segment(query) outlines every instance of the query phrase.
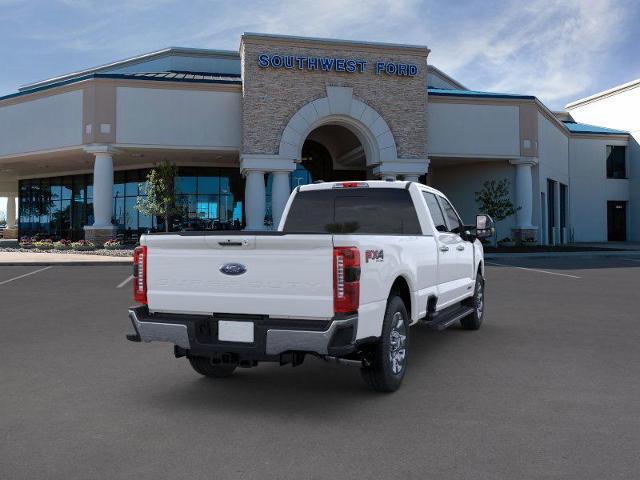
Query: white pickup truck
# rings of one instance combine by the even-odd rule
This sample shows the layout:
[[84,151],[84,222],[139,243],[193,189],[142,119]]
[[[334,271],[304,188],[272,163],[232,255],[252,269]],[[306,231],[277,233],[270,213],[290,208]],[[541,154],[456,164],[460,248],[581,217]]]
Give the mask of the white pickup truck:
[[409,326],[420,322],[440,330],[459,320],[465,329],[479,329],[484,315],[483,247],[477,239],[493,232],[493,222],[487,215],[479,215],[474,226],[464,226],[454,208],[442,193],[424,185],[405,181],[361,181],[312,184],[298,187],[291,194],[277,231],[234,231],[159,233],[144,235],[134,254],[134,299],[143,305],[128,310],[135,332],[126,337],[135,342],[165,341],[174,344],[175,357],[186,357],[197,372],[208,377],[226,377],[238,367],[252,367],[264,360],[299,365],[308,353],[337,362],[357,363],[367,384],[377,391],[396,391],[406,372],[409,349]]

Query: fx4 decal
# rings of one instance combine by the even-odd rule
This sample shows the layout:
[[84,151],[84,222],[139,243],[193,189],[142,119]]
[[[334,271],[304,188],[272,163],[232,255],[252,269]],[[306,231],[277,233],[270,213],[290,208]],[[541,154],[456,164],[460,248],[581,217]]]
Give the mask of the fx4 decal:
[[382,262],[384,259],[383,255],[383,251],[382,249],[380,250],[366,250],[365,253],[365,259],[366,263],[369,263],[370,261],[375,262]]

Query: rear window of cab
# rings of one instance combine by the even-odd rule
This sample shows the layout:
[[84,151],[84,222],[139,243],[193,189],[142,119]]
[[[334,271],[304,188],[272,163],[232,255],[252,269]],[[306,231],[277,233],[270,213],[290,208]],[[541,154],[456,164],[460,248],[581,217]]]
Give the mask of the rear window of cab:
[[406,189],[386,188],[346,188],[344,189],[328,189],[304,191],[298,192],[294,198],[285,221],[284,233],[378,234],[395,235],[421,235],[422,233],[410,193]]

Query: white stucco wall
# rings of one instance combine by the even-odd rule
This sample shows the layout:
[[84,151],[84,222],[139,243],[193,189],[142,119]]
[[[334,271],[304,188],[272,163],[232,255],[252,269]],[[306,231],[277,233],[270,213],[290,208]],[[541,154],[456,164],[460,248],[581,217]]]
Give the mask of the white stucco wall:
[[229,92],[194,90],[180,90],[153,88],[117,87],[117,142],[124,144],[196,147],[208,147],[224,149],[239,149],[241,140],[241,94],[237,92]]
[[568,110],[576,121],[605,127],[630,131],[640,131],[640,83],[633,88],[575,107],[572,107]]
[[[546,226],[543,221],[542,208],[542,198],[540,192],[545,192],[545,212],[549,195],[547,191],[547,180],[550,179],[570,187],[569,174],[569,137],[557,124],[538,112],[538,157],[537,178],[533,180],[538,183],[534,189],[534,202],[533,223],[539,227],[538,237],[540,241],[549,241],[546,237]],[[567,210],[567,227],[571,228],[571,206],[569,205]],[[556,212],[559,212],[560,198],[556,198]],[[559,217],[557,222],[559,226]]]
[[[515,167],[505,161],[483,161],[470,159],[455,165],[430,168],[430,180],[431,186],[443,192],[451,201],[465,224],[474,224],[476,214],[481,213],[475,200],[475,192],[480,191],[485,181],[490,180],[501,180],[505,178],[510,182],[511,201],[515,204]],[[511,237],[511,228],[515,226],[515,215],[497,223],[497,238]]]
[[519,110],[517,106],[508,106],[429,102],[427,110],[427,143],[430,155],[439,156],[453,155],[508,156],[514,158],[520,156],[519,139]]
[[78,145],[82,143],[83,92],[78,90],[11,105],[0,106],[0,156],[54,149]]
[[612,200],[629,201],[629,179],[606,179],[606,145],[626,145],[626,142],[617,140],[578,138],[571,138],[570,158],[570,201],[572,216],[571,221],[576,241],[607,241],[607,201]]
[[629,131],[632,138],[629,143],[628,151],[629,193],[629,202],[627,216],[629,240],[640,241],[640,83],[627,90],[604,97],[576,107],[573,107],[569,110],[575,121]]

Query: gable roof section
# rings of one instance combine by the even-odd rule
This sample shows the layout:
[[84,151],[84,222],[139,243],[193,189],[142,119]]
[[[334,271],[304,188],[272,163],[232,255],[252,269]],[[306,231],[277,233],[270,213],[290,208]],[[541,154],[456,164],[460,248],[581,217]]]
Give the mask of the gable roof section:
[[139,55],[125,59],[55,77],[21,86],[18,90],[20,92],[31,90],[47,85],[61,82],[72,79],[119,68],[120,68],[174,55],[201,56],[205,56],[225,58],[235,58],[239,59],[239,53],[234,51],[205,49],[177,47],[169,47],[163,49]]
[[178,82],[189,83],[212,84],[241,85],[242,83],[239,75],[227,74],[217,74],[193,72],[181,72],[172,71],[168,72],[156,72],[134,73],[121,74],[107,73],[93,73],[51,83],[18,92],[0,97],[0,101],[29,95],[35,93],[84,81],[94,79],[113,79],[136,80],[143,80],[165,82]]
[[468,90],[466,87],[452,77],[433,65],[428,63],[428,73],[435,76],[439,77],[446,82],[451,84],[455,86],[461,90]]

